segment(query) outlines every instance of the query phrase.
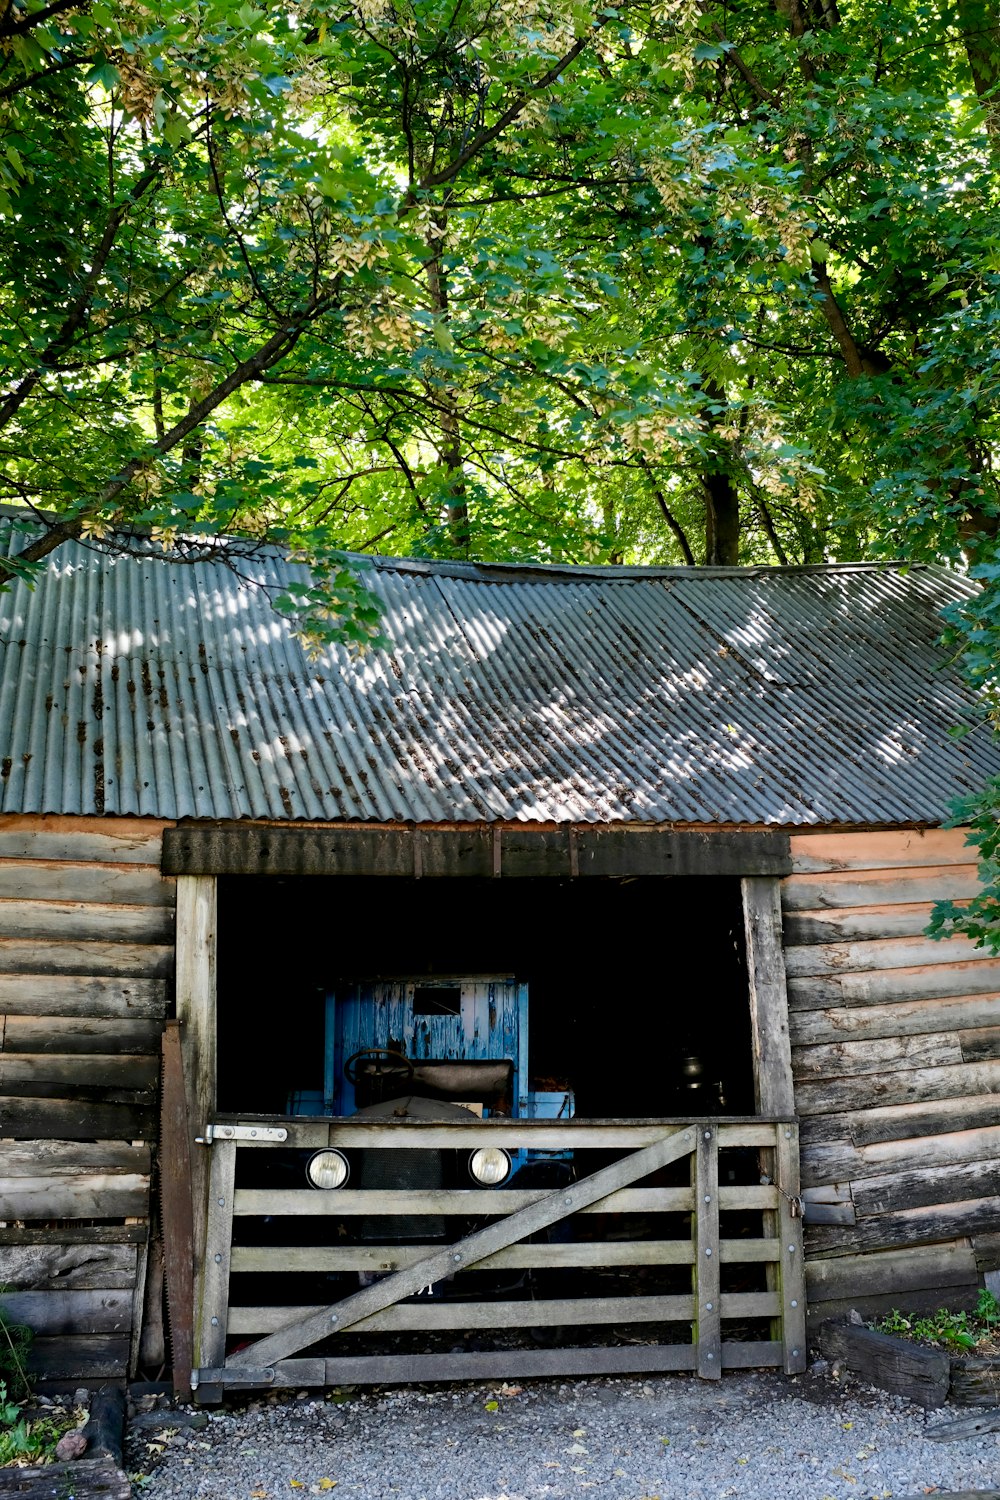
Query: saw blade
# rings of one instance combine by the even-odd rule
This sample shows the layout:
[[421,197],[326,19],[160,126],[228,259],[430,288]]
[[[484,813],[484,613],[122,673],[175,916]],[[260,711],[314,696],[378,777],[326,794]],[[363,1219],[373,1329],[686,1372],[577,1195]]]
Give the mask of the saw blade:
[[179,1022],[173,1019],[166,1024],[162,1045],[161,1133],[160,1138],[160,1188],[167,1314],[171,1349],[174,1395],[190,1397],[194,1333],[194,1247],[191,1156],[191,1138],[182,1065]]

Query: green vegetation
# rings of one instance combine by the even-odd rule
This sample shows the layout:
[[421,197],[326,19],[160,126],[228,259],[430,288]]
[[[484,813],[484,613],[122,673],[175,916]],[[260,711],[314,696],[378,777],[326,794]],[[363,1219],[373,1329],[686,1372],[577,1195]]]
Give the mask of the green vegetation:
[[[219,536],[278,544],[312,565],[314,582],[278,600],[311,640],[377,641],[378,616],[343,550],[519,560],[700,563],[815,562],[892,556],[970,566],[985,585],[979,604],[954,626],[957,644],[993,710],[1000,611],[1000,235],[1000,12],[993,0],[782,0],[732,7],[704,0],[310,0],[268,11],[248,1],[25,0],[0,14],[0,499],[55,518],[41,537],[16,534],[1,549],[0,580],[28,576],[60,542],[137,524],[190,557],[211,553]],[[992,896],[969,911],[941,910],[938,926],[992,939],[1000,912]],[[1000,873],[995,787],[964,815],[981,820],[988,869]]]
[[76,1414],[60,1412],[30,1419],[25,1413],[23,1403],[11,1399],[5,1382],[0,1379],[0,1467],[19,1464],[41,1464],[52,1459],[56,1443],[68,1429],[76,1425]]
[[1000,1352],[1000,1303],[990,1291],[981,1288],[975,1312],[970,1313],[942,1308],[932,1314],[919,1316],[894,1310],[873,1325],[877,1331],[948,1349],[957,1353],[976,1351],[984,1353]]

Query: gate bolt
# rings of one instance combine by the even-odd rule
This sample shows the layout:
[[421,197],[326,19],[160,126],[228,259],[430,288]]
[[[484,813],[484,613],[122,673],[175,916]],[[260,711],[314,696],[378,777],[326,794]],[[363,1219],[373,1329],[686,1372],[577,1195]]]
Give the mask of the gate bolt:
[[453,1262],[457,1263],[461,1262],[462,1258],[461,1253],[456,1253],[452,1255]]
[[713,1310],[713,1302],[706,1302],[705,1306],[706,1310],[710,1311]]
[[710,1257],[713,1253],[711,1247],[705,1249],[706,1256]]
[[221,1264],[222,1260],[222,1255],[217,1253],[214,1257],[215,1264]]
[[213,1316],[211,1320],[211,1324],[214,1328],[219,1326],[219,1320],[217,1316]]
[[330,1320],[331,1323],[336,1323],[338,1320],[338,1315],[334,1313],[331,1315]]

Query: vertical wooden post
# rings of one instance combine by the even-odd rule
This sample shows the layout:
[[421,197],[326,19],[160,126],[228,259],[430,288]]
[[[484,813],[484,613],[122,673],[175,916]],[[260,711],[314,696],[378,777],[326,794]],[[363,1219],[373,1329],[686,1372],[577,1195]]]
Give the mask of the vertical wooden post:
[[779,1207],[775,1217],[777,1234],[780,1239],[780,1258],[778,1264],[778,1288],[781,1300],[782,1333],[784,1370],[788,1374],[800,1373],[806,1369],[806,1308],[802,1219],[801,1210],[793,1213],[793,1205],[798,1203],[800,1188],[798,1130],[796,1123],[784,1122],[777,1125],[774,1179],[779,1191]]
[[747,957],[756,1100],[759,1114],[771,1117],[788,1117],[795,1113],[790,1048],[787,997],[782,942],[780,881],[769,877],[746,877],[741,882]]
[[693,1288],[695,1305],[694,1335],[697,1351],[697,1372],[702,1378],[719,1379],[722,1373],[720,1291],[720,1243],[717,1129],[713,1122],[701,1121],[696,1126],[697,1144],[693,1165],[695,1263]]
[[[217,887],[215,877],[183,876],[177,878],[176,942],[176,1008],[181,1030],[181,1048],[188,1109],[194,1132],[200,1135],[216,1111],[217,1067],[216,989]],[[196,1312],[203,1273],[209,1167],[209,1149],[195,1145],[192,1149],[192,1199],[195,1266]]]
[[208,1202],[205,1265],[202,1287],[201,1320],[199,1342],[199,1362],[202,1367],[221,1367],[224,1363],[229,1301],[229,1288],[233,1222],[233,1202],[237,1145],[236,1141],[217,1141],[211,1148],[211,1166]]

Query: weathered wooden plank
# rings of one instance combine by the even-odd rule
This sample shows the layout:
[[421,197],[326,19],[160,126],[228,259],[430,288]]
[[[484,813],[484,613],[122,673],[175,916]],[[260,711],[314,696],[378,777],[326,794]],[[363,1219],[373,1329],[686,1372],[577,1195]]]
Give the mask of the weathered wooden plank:
[[693,1163],[694,1210],[692,1220],[695,1254],[693,1284],[693,1319],[692,1337],[698,1348],[698,1373],[702,1378],[721,1379],[721,1328],[722,1306],[720,1279],[719,1167],[716,1131],[709,1123],[697,1129],[697,1148]]
[[85,1176],[61,1176],[53,1174],[35,1178],[19,1176],[0,1180],[0,1201],[5,1217],[21,1219],[86,1218],[116,1218],[146,1214],[149,1201],[149,1176],[92,1173]]
[[6,1178],[22,1176],[36,1178],[50,1172],[61,1177],[90,1175],[96,1171],[103,1174],[122,1173],[148,1175],[150,1168],[150,1147],[143,1145],[134,1146],[112,1141],[81,1143],[49,1140],[33,1142],[29,1145],[12,1143],[0,1140],[0,1177]]
[[[199,1364],[217,1365],[224,1363],[227,1326],[232,1327],[229,1305],[233,1223],[233,1196],[236,1168],[236,1141],[222,1142],[212,1146],[207,1217],[207,1233],[201,1291],[201,1304],[198,1332]],[[280,1321],[266,1329],[256,1328],[245,1331],[263,1332],[290,1320],[283,1309]]]
[[33,1340],[26,1359],[27,1369],[41,1381],[76,1380],[90,1378],[125,1378],[131,1342],[128,1334],[91,1333],[39,1337]]
[[94,903],[8,899],[0,899],[0,937],[10,939],[107,940],[109,936],[118,942],[147,943],[167,943],[173,937],[173,911],[170,907],[150,905],[109,905]]
[[166,1010],[166,985],[164,979],[124,979],[119,977],[66,975],[0,975],[0,1011],[15,1015],[162,1019]]
[[[649,1323],[690,1322],[695,1308],[691,1294],[666,1296],[587,1297],[552,1300],[530,1299],[477,1302],[422,1299],[416,1302],[398,1304],[351,1324],[352,1333],[512,1328],[617,1325]],[[310,1306],[230,1306],[227,1333],[242,1336],[271,1333],[292,1322],[312,1318],[324,1312],[322,1307]],[[755,1309],[748,1314],[744,1308],[743,1315],[760,1315]],[[755,1294],[758,1301],[769,1294]],[[731,1310],[727,1316],[740,1315]]]
[[17,859],[65,860],[89,864],[117,863],[146,864],[159,870],[162,830],[167,824],[158,820],[103,817],[88,818],[25,814],[5,817],[0,825],[0,859]]
[[84,864],[20,859],[0,860],[0,899],[33,900],[137,905],[174,906],[174,883],[163,878],[156,871],[133,865]]
[[153,978],[169,975],[173,968],[173,947],[147,944],[83,941],[48,941],[41,943],[0,937],[0,973],[97,975],[133,978]]
[[[950,1416],[933,1423],[928,1423],[924,1430],[924,1436],[931,1441],[951,1441],[966,1440],[1000,1430],[1000,1410],[959,1417]],[[981,1497],[983,1491],[975,1492]]]
[[[695,1253],[690,1241],[645,1240],[641,1241],[603,1241],[556,1244],[528,1242],[513,1245],[479,1262],[476,1270],[543,1268],[599,1268],[633,1265],[692,1265]],[[364,1270],[386,1272],[415,1264],[426,1252],[422,1246],[333,1245],[329,1246],[233,1246],[231,1252],[232,1273],[255,1272],[284,1274],[292,1271],[333,1272]],[[723,1252],[730,1242],[741,1260],[758,1259],[757,1248],[764,1243],[768,1252],[766,1258],[775,1259],[774,1241],[723,1241]]]
[[12,1322],[24,1324],[40,1335],[125,1332],[131,1327],[132,1291],[108,1289],[85,1290],[32,1290],[0,1293],[0,1308]]
[[0,1246],[0,1284],[11,1291],[33,1290],[132,1289],[136,1281],[137,1246],[133,1244],[62,1244]]
[[828,1358],[840,1360],[872,1384],[910,1400],[927,1409],[937,1409],[943,1405],[947,1397],[950,1378],[950,1358],[944,1351],[923,1347],[860,1327],[829,1322],[820,1329],[821,1348]]
[[[415,830],[356,827],[291,828],[250,826],[180,827],[164,831],[162,868],[165,873],[185,877],[243,874],[409,877],[415,873],[415,844],[420,840],[420,872],[424,878],[473,874],[486,876],[494,874],[494,838],[499,837],[499,873],[507,877],[574,874],[574,861],[567,829],[529,830],[518,824],[489,830]],[[598,877],[653,875],[785,875],[791,871],[787,834],[760,830],[675,830],[667,828],[596,828],[589,826],[576,830],[576,873]]]
[[0,1496],[19,1496],[26,1500],[48,1500],[52,1497],[68,1496],[75,1500],[128,1500],[132,1493],[130,1478],[109,1459],[95,1461],[71,1462],[0,1470]]
[[777,1267],[777,1308],[781,1317],[781,1338],[785,1373],[790,1375],[801,1373],[807,1365],[806,1320],[806,1299],[804,1275],[803,1230],[802,1216],[792,1210],[800,1193],[798,1130],[792,1122],[779,1128],[773,1158],[774,1172],[779,1190],[776,1214],[768,1216],[767,1227],[773,1225],[780,1246]]
[[[265,1369],[229,1366],[201,1371],[203,1381],[234,1389],[321,1385],[384,1384],[500,1378],[504,1379],[572,1375],[630,1374],[694,1370],[697,1356],[691,1344],[643,1345],[631,1343],[619,1346],[603,1347],[504,1350],[495,1352],[456,1351],[448,1355],[392,1355],[283,1360]],[[781,1364],[781,1343],[768,1341],[722,1342],[723,1369],[771,1368]]]
[[859,1077],[893,1070],[893,1065],[903,1068],[932,1068],[960,1064],[965,1060],[958,1040],[949,1033],[931,1033],[897,1038],[869,1039],[796,1047],[792,1054],[793,1072],[796,1081],[831,1078]]
[[856,1111],[868,1105],[910,1104],[952,1098],[1000,1093],[1000,1060],[869,1074],[860,1081],[852,1078],[832,1078],[817,1082],[805,1080],[797,1084],[796,1097],[802,1115]]
[[976,864],[917,867],[887,871],[883,869],[861,870],[851,868],[843,871],[813,874],[795,874],[782,882],[782,906],[787,913],[834,909],[968,899],[976,895],[980,887]]
[[904,868],[912,866],[975,863],[978,851],[966,843],[966,829],[914,829],[847,833],[796,833],[791,836],[790,845],[794,874],[822,871]]
[[159,1065],[156,1057],[92,1053],[4,1053],[0,1054],[0,1087],[10,1091],[29,1092],[34,1085],[42,1083],[65,1085],[70,1089],[83,1086],[144,1091],[154,1089],[158,1081]]
[[963,1059],[967,1062],[971,1062],[1000,1057],[1000,1024],[989,1027],[963,1032],[959,1038]]
[[430,1254],[416,1265],[393,1273],[319,1313],[232,1354],[231,1363],[250,1366],[275,1362],[330,1334],[333,1327],[340,1331],[418,1291],[461,1266],[468,1268],[487,1255],[541,1231],[574,1213],[597,1205],[620,1189],[689,1154],[695,1145],[694,1129],[690,1127],[665,1135],[661,1141],[621,1159],[570,1186],[545,1195],[541,1199]]
[[892,1249],[953,1240],[963,1236],[974,1236],[980,1232],[1000,1232],[1000,1198],[979,1198],[950,1204],[904,1210],[861,1218],[852,1226],[827,1225],[807,1226],[806,1235],[807,1255],[852,1254],[875,1249]]
[[938,941],[927,937],[911,938],[887,938],[879,940],[822,944],[787,949],[785,963],[789,978],[815,977],[836,974],[911,968],[922,965],[946,964],[982,958],[982,952],[969,938],[957,936]]
[[[434,1191],[379,1191],[378,1196],[379,1215],[451,1214],[460,1216],[508,1215],[538,1204],[550,1195],[547,1189],[496,1190],[459,1189]],[[347,1189],[326,1193],[308,1189],[239,1189],[234,1193],[236,1217],[263,1215],[315,1216],[322,1215],[346,1216],[369,1215],[373,1212],[373,1197],[369,1191]],[[581,1208],[579,1212],[690,1212],[694,1203],[691,1188],[678,1187],[655,1189],[624,1189],[611,1195],[597,1208]]]
[[158,1055],[163,1024],[158,1020],[69,1017],[46,1017],[7,1015],[0,1032],[0,1050],[6,1053],[56,1053]]
[[14,1245],[20,1247],[47,1245],[97,1245],[142,1244],[148,1239],[149,1225],[144,1223],[108,1224],[70,1224],[58,1225],[0,1226],[0,1246]]
[[953,1131],[927,1137],[907,1137],[901,1140],[880,1141],[860,1148],[850,1140],[826,1144],[813,1144],[803,1153],[802,1172],[807,1187],[833,1181],[851,1181],[911,1168],[916,1160],[926,1167],[938,1167],[991,1159],[1000,1156],[1000,1125],[981,1129]]
[[960,1240],[945,1244],[812,1260],[806,1264],[806,1282],[809,1301],[828,1301],[858,1296],[894,1295],[900,1300],[913,1291],[973,1285],[978,1280],[975,1256],[967,1241]]
[[780,894],[777,881],[756,877],[741,880],[747,960],[755,1091],[758,1108],[763,1115],[791,1115],[795,1109],[790,1053],[788,1013],[781,925]]
[[982,957],[957,963],[948,962],[943,951],[939,961],[896,970],[886,969],[795,978],[789,977],[787,988],[790,1009],[809,1010],[835,1006],[863,1006],[953,996],[1000,993],[1000,960]]
[[79,1098],[70,1100],[32,1096],[0,1098],[0,1134],[13,1138],[28,1139],[38,1138],[75,1140],[102,1139],[152,1139],[155,1131],[155,1110],[152,1104],[98,1102]]
[[822,1323],[830,1320],[845,1321],[855,1312],[868,1322],[875,1322],[904,1305],[907,1314],[918,1316],[935,1313],[944,1305],[954,1312],[974,1310],[979,1294],[978,1281],[940,1288],[919,1289],[903,1294],[893,1292],[862,1296],[856,1294],[849,1297],[815,1302],[810,1298],[807,1311],[808,1325],[811,1332],[815,1332]]
[[[846,1116],[830,1117],[836,1135],[847,1134],[859,1146],[910,1138],[923,1138],[961,1132],[965,1126],[972,1128],[992,1127],[998,1120],[998,1101],[993,1097],[992,1090],[984,1090],[978,1094],[958,1095],[954,1097],[866,1109]],[[819,1118],[803,1123],[803,1132],[815,1125],[829,1123]]]
[[840,1007],[793,1013],[789,1019],[792,1047],[830,1043],[836,1041],[903,1037],[939,1032],[950,1032],[992,1028],[1000,1023],[1000,997],[993,995],[964,996],[861,1007]]
[[[351,1118],[336,1118],[328,1121],[296,1119],[284,1116],[238,1116],[215,1116],[222,1124],[278,1125],[288,1133],[281,1147],[396,1147],[438,1149],[476,1146],[499,1145],[511,1150],[523,1147],[542,1150],[622,1150],[647,1146],[661,1138],[667,1128],[681,1128],[690,1122],[688,1118],[647,1119],[640,1122],[588,1120],[551,1121],[498,1118],[459,1124],[395,1120],[361,1121]],[[714,1119],[721,1149],[774,1144],[775,1124],[757,1119],[742,1121]],[[240,1150],[267,1151],[276,1147],[264,1141],[243,1141]]]
[[923,935],[931,919],[933,902],[926,903],[874,905],[828,911],[822,910],[787,913],[784,918],[785,949],[820,944],[834,944],[890,938],[917,937]]
[[[380,1215],[452,1214],[461,1216],[506,1215],[534,1206],[550,1195],[547,1189],[447,1189],[443,1190],[388,1190],[379,1192],[377,1210]],[[301,1216],[345,1216],[368,1215],[374,1211],[371,1191],[347,1189],[327,1193],[309,1189],[247,1189],[237,1189],[234,1195],[236,1217],[278,1215]],[[692,1189],[688,1187],[623,1189],[612,1193],[599,1205],[580,1208],[583,1213],[691,1212],[693,1204]],[[777,1192],[769,1186],[737,1185],[720,1188],[720,1210],[727,1211],[774,1208]]]
[[851,1186],[857,1217],[980,1198],[987,1198],[1000,1193],[1000,1161],[988,1160],[968,1164],[903,1171],[858,1181]]
[[961,1406],[981,1406],[1000,1407],[1000,1360],[995,1356],[984,1358],[969,1356],[953,1356],[951,1362],[951,1382],[949,1398],[954,1404]]

